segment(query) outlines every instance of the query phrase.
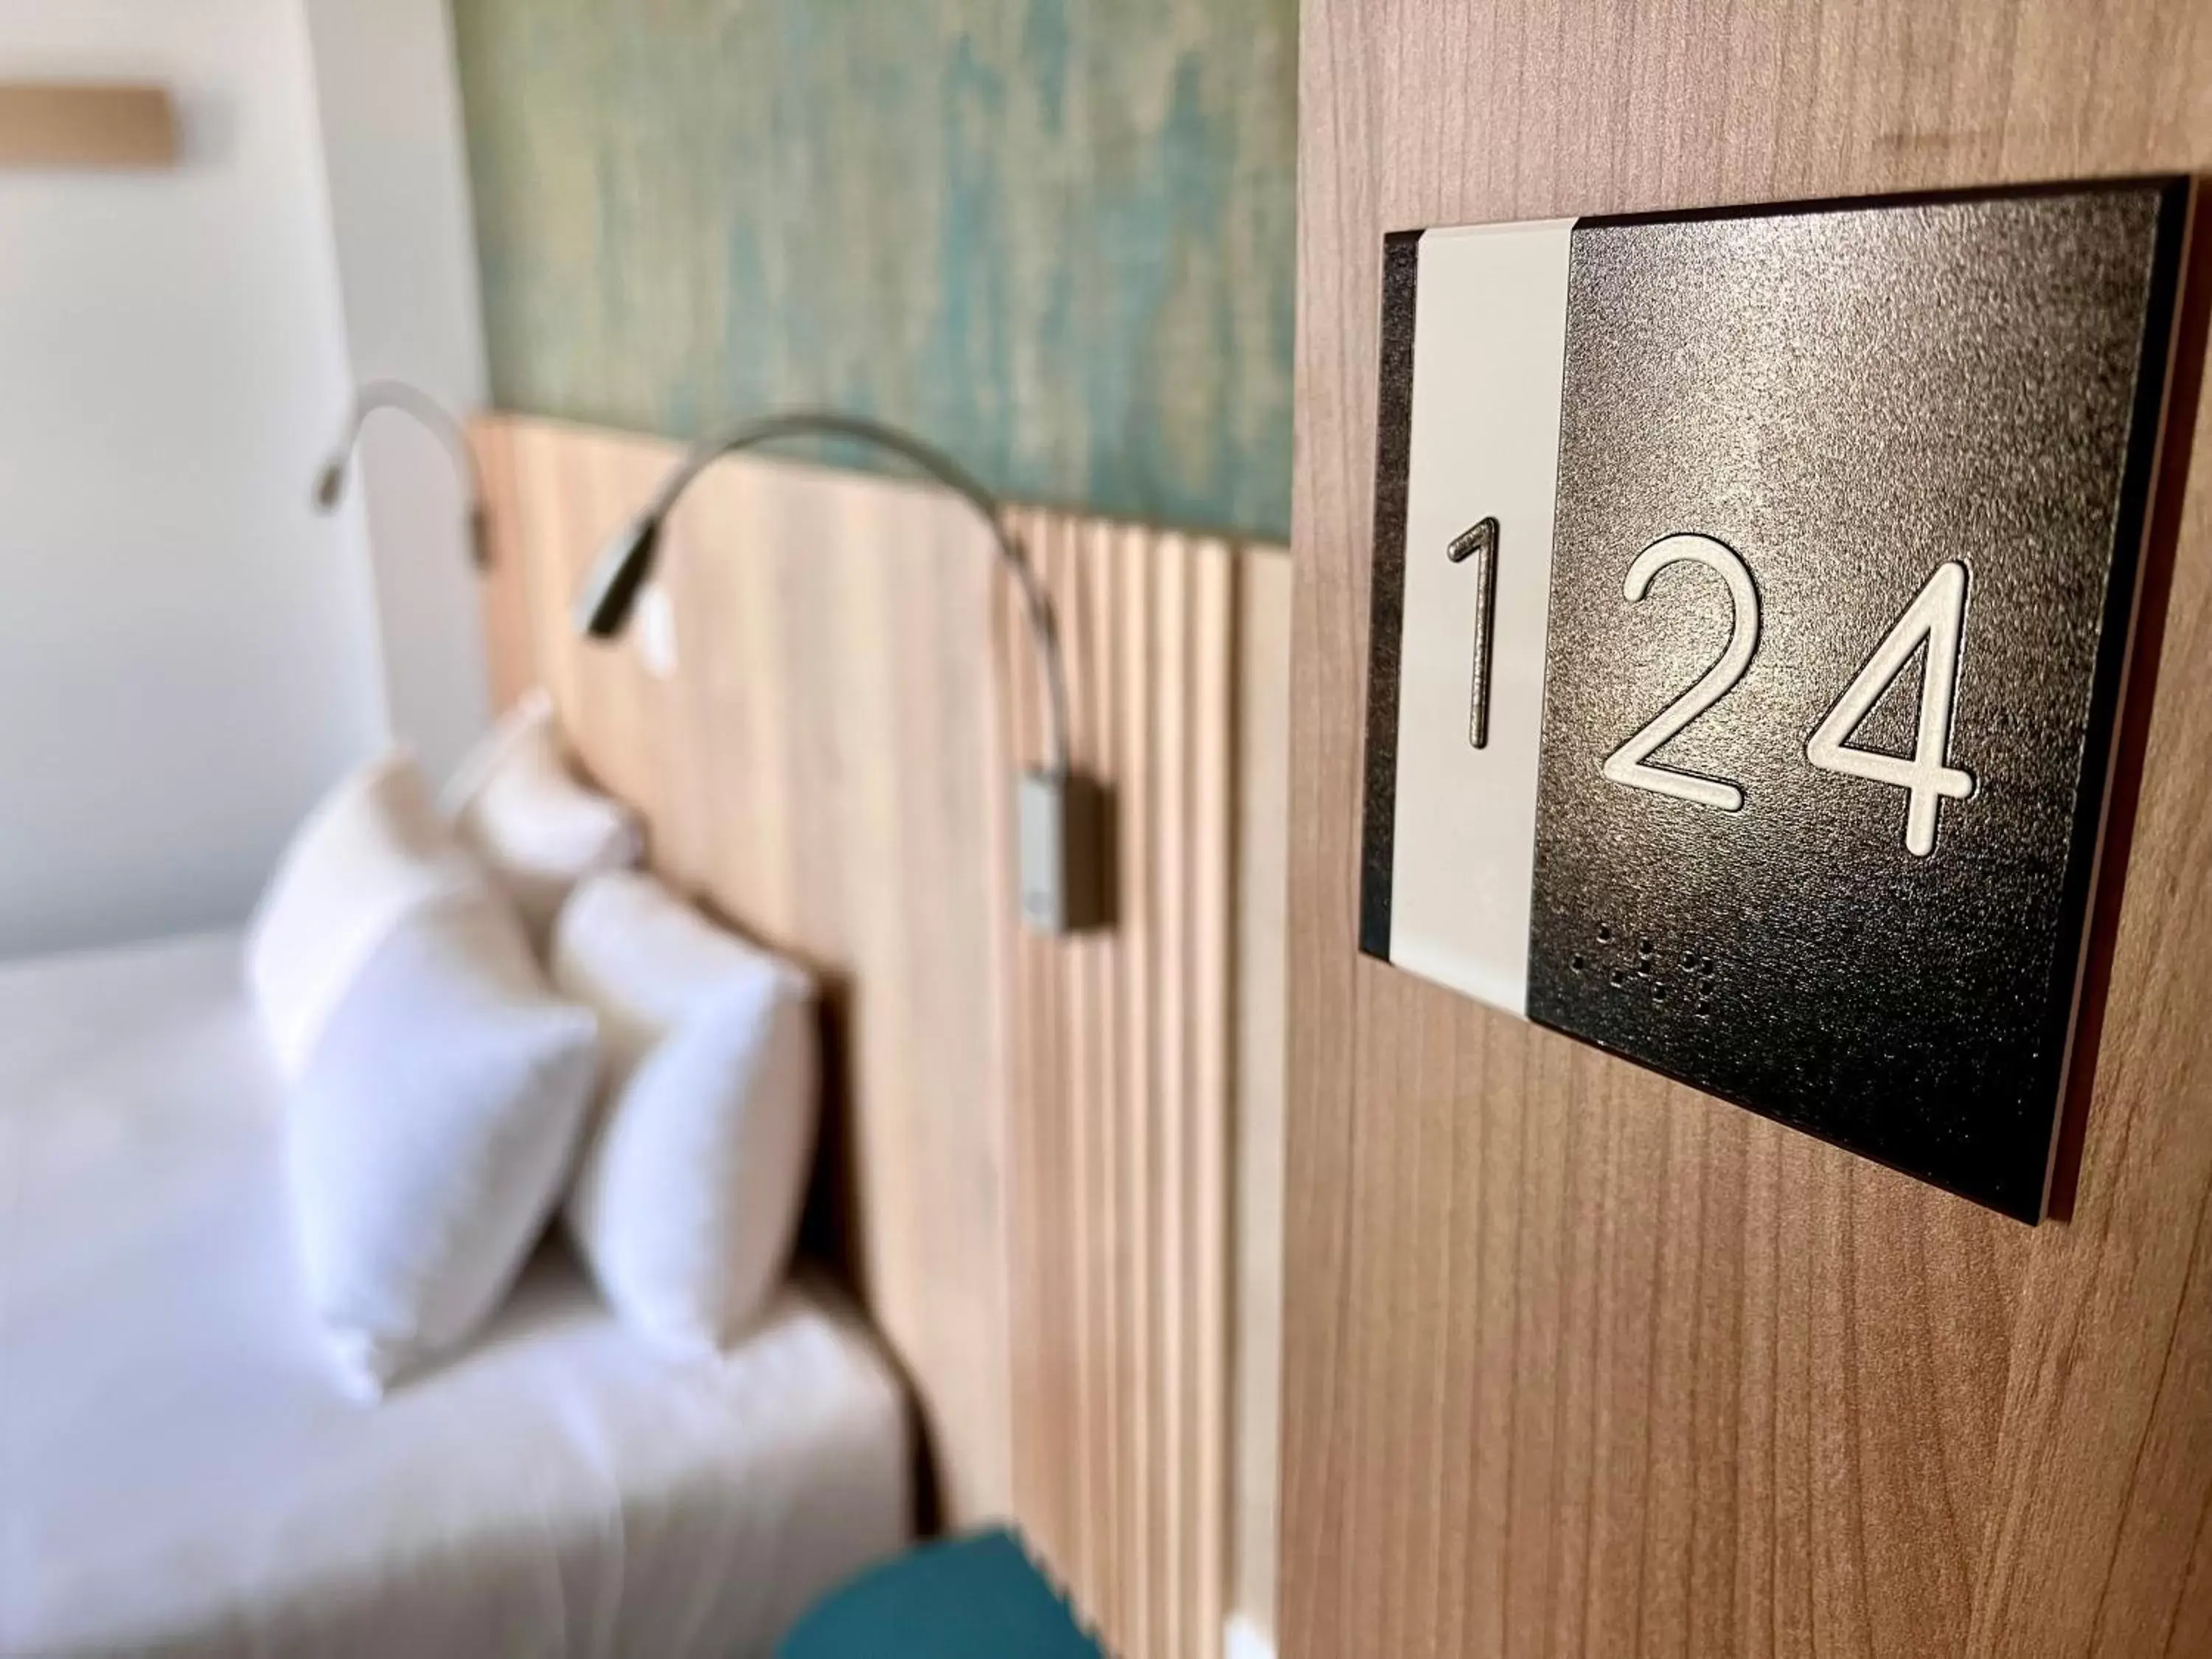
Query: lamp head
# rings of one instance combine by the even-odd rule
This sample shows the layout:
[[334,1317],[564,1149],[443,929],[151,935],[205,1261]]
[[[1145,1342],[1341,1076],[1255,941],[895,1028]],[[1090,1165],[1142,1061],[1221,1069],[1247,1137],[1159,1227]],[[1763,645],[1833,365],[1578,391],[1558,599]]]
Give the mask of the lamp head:
[[316,475],[313,494],[313,503],[319,512],[327,514],[335,509],[343,497],[344,487],[345,456],[342,452],[329,458]]
[[580,635],[608,640],[619,635],[627,623],[639,594],[653,571],[660,528],[659,514],[648,512],[627,526],[611,540],[599,559],[573,613],[573,625]]

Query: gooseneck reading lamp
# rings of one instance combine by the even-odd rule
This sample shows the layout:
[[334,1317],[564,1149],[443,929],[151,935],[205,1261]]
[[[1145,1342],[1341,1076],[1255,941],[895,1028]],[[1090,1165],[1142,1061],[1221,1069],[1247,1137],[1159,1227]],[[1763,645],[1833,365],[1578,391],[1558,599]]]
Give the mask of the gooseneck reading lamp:
[[343,497],[348,465],[368,416],[380,409],[395,409],[410,416],[437,438],[451,456],[466,492],[471,557],[479,572],[490,567],[483,489],[475,456],[459,422],[434,398],[412,385],[392,379],[365,382],[357,389],[343,435],[316,475],[313,497],[319,511],[327,514],[334,510]]
[[621,634],[653,569],[665,520],[687,488],[715,459],[796,435],[855,441],[895,454],[967,502],[991,528],[999,557],[1020,592],[1026,628],[1045,697],[1048,751],[1044,767],[1025,770],[1019,781],[1018,835],[1024,921],[1037,931],[1059,933],[1099,926],[1105,922],[1103,797],[1095,786],[1070,772],[1066,688],[1049,603],[1018,540],[1006,523],[1001,502],[954,459],[904,432],[871,420],[826,410],[795,410],[727,427],[696,443],[638,515],[610,540],[574,608],[574,625],[580,635],[606,641]]

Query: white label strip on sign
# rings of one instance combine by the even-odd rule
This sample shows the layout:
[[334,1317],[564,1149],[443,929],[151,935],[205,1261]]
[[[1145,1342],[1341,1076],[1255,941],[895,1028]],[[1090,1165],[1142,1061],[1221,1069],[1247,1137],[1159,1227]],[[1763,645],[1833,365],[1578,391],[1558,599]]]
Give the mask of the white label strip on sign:
[[[1394,964],[1516,1014],[1525,1016],[1539,757],[1553,532],[1571,220],[1425,232],[1419,244],[1403,569],[1403,607],[1388,957]],[[1488,558],[1452,557],[1453,544],[1486,518],[1497,523]],[[1484,744],[1472,743],[1469,708],[1487,684]]]

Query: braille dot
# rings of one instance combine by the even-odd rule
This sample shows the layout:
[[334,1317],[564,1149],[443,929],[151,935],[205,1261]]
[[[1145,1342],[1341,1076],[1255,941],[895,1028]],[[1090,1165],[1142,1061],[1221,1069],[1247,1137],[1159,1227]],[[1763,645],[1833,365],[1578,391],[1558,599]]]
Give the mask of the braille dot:
[[1698,962],[1698,957],[1694,952],[1685,951],[1681,959],[1681,965],[1685,971],[1695,970]]
[[1643,939],[1638,941],[1638,948],[1639,956],[1648,957],[1652,955],[1654,950],[1649,939]]
[[1663,1001],[1666,997],[1666,988],[1664,981],[1654,983],[1652,989],[1652,995],[1655,1001]]
[[1597,931],[1598,940],[1601,944],[1610,943],[1613,938],[1613,931],[1609,925],[1601,924]]
[[1584,971],[1585,963],[1583,956],[1580,953],[1575,953],[1571,958],[1571,971],[1577,974],[1581,974]]
[[1610,983],[1616,989],[1626,984],[1626,975],[1625,969],[1614,969],[1610,975]]

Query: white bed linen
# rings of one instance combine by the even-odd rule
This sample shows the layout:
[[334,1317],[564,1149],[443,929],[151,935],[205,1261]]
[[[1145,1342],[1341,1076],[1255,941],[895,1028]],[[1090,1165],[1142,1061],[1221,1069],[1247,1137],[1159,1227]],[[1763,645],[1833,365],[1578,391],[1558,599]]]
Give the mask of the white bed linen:
[[281,1179],[281,1091],[240,989],[238,943],[223,937],[0,968],[0,1654],[599,1655],[760,1654],[818,1592],[901,1543],[908,1510],[907,1427],[895,1376],[858,1325],[819,1291],[786,1289],[756,1334],[725,1357],[674,1360],[640,1340],[601,1305],[571,1261],[549,1246],[489,1331],[457,1358],[363,1407],[335,1387],[299,1285]]

